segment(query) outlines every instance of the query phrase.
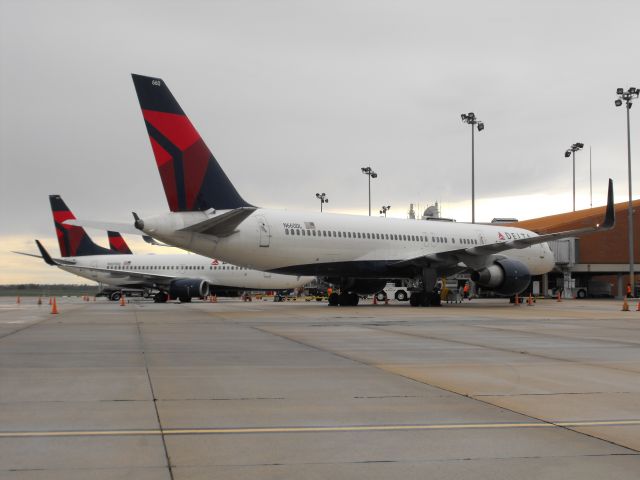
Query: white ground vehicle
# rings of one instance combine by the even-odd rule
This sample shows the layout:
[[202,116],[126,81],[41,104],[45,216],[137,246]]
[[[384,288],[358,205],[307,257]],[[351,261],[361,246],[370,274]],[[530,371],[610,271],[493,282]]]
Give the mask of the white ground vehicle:
[[394,299],[400,301],[408,301],[410,293],[408,287],[403,286],[399,286],[392,282],[386,284],[383,290],[375,294],[376,299],[379,301],[384,301],[387,299]]

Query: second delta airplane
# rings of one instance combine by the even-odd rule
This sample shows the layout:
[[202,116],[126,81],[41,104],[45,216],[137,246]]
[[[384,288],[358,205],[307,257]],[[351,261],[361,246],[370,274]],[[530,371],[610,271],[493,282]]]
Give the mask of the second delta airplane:
[[[111,250],[96,245],[82,227],[68,225],[66,221],[76,218],[59,195],[51,195],[50,200],[55,227],[62,258],[53,258],[37,239],[36,243],[45,262],[82,277],[119,288],[140,289],[154,293],[153,297],[156,302],[163,303],[170,298],[177,298],[182,302],[190,302],[193,297],[204,297],[211,293],[247,290],[289,290],[301,287],[315,278],[308,276],[279,275],[250,269],[198,255],[180,254],[132,254],[122,237],[114,232],[109,233]],[[109,297],[113,300],[119,299],[119,290],[115,290]],[[32,256],[37,255],[14,252]]]

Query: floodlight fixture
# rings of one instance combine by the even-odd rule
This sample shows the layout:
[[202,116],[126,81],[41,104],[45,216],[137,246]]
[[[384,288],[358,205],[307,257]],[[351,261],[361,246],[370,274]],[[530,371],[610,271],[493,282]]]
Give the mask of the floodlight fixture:
[[477,119],[474,112],[470,112],[466,114],[461,114],[461,118],[463,123],[469,124],[471,126],[472,146],[472,163],[471,167],[472,181],[472,223],[475,223],[475,151],[474,128],[476,125],[479,132],[484,130],[485,126],[484,122]]
[[619,97],[614,103],[618,107],[625,103],[626,105],[627,135],[628,171],[628,190],[629,194],[628,201],[628,223],[627,227],[628,233],[629,263],[629,283],[631,287],[633,296],[635,296],[636,290],[634,266],[634,236],[632,190],[632,183],[630,125],[630,110],[633,104],[633,100],[639,98],[640,90],[635,87],[630,87],[626,92],[621,88],[617,88],[616,93]]
[[580,142],[575,142],[577,143],[572,144],[570,148],[566,150],[565,154],[565,158],[572,157],[573,169],[573,210],[575,213],[575,152],[581,150],[584,146],[584,144]]
[[362,173],[367,175],[368,177],[368,198],[369,212],[369,216],[371,216],[371,178],[377,178],[378,174],[369,166],[365,167],[361,167],[361,169]]
[[320,201],[321,209],[321,213],[323,210],[323,205],[324,203],[328,203],[329,199],[327,198],[326,197],[326,193],[322,192],[324,193],[316,193],[316,199],[317,197]]

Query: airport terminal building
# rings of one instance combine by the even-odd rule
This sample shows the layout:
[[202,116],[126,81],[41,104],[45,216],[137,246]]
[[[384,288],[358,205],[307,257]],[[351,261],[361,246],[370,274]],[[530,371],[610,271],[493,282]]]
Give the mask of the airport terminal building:
[[[613,295],[620,297],[625,293],[629,279],[628,202],[615,204],[616,226],[612,230],[578,238],[571,238],[550,242],[556,261],[556,268],[541,279],[540,293],[547,294],[551,291],[556,292],[560,289],[565,297],[583,298],[587,296]],[[512,223],[512,225],[530,230],[541,234],[592,226],[601,221],[605,212],[605,206],[583,210]],[[640,200],[635,200],[633,204],[634,262],[635,281],[636,285],[635,297],[640,290]]]

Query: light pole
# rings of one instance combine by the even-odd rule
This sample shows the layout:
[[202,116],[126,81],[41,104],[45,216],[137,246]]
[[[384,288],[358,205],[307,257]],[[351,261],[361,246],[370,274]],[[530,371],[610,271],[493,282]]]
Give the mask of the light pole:
[[324,193],[316,193],[316,199],[317,197],[320,201],[321,207],[321,213],[323,210],[323,205],[324,203],[328,203],[328,198],[326,198],[326,194]]
[[616,94],[620,97],[614,101],[617,108],[624,103],[626,104],[627,126],[627,139],[628,161],[628,187],[629,191],[628,210],[628,231],[629,253],[629,281],[632,291],[632,295],[635,295],[634,262],[633,218],[632,187],[631,162],[630,124],[630,111],[633,99],[638,98],[640,90],[634,87],[630,87],[626,92],[621,88],[617,88]]
[[390,210],[391,206],[390,205],[388,206],[382,206],[380,212],[381,216],[383,213],[386,219],[386,217],[387,211]]
[[477,125],[478,132],[484,130],[484,123],[476,118],[475,114],[472,112],[465,114],[461,114],[461,118],[464,123],[470,124],[471,128],[471,143],[472,163],[471,168],[472,178],[471,176],[472,184],[472,223],[475,223],[475,164],[474,154],[475,156],[474,147],[474,125]]
[[362,173],[367,175],[368,177],[368,198],[369,212],[369,216],[371,216],[371,178],[377,178],[377,173],[373,171],[371,167],[367,166],[368,167],[362,167],[361,169]]
[[583,148],[585,144],[581,143],[574,143],[570,148],[566,150],[565,154],[565,158],[572,156],[573,158],[573,211],[575,212],[576,208],[575,203],[575,152]]

